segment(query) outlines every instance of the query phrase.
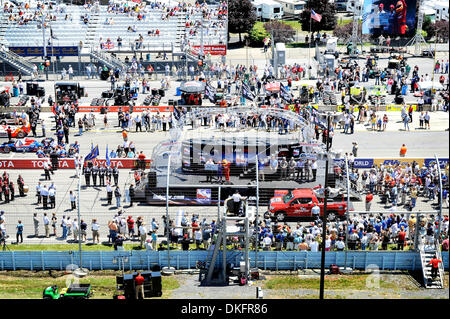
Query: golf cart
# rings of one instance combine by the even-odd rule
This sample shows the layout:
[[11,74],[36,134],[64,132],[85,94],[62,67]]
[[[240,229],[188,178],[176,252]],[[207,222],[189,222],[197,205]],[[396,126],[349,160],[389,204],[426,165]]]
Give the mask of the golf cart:
[[401,67],[401,61],[396,59],[390,59],[388,63],[387,70],[387,71],[394,70],[399,70]]
[[377,97],[379,97],[380,98],[379,103],[382,105],[386,104],[386,101],[385,101],[387,94],[386,88],[383,86],[379,85],[375,85],[365,88],[367,89],[367,93],[368,99],[370,102],[370,103],[375,104]]
[[55,94],[56,104],[61,105],[67,103],[71,103],[76,102],[80,98],[84,96],[84,87],[80,86],[80,84],[76,82],[56,82],[55,85]]
[[354,86],[350,87],[350,104],[353,105],[358,105],[364,103],[366,99],[366,88],[360,85],[356,85],[358,86]]
[[53,299],[88,299],[93,293],[91,290],[91,284],[71,284],[69,287],[59,290],[57,286],[55,285],[47,287],[43,292],[43,298],[48,300]]

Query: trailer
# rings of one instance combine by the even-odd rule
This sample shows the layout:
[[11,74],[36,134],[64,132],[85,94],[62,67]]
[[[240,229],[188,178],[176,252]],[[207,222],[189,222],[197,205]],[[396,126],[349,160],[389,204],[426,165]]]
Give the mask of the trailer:
[[281,20],[283,16],[283,6],[281,3],[271,0],[253,0],[252,3],[255,9],[258,18],[263,21],[277,20]]

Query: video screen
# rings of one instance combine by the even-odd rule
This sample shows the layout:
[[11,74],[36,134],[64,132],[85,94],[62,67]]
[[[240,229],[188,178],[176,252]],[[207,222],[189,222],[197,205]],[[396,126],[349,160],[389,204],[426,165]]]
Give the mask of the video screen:
[[377,36],[383,35],[384,36],[408,36],[415,33],[414,32],[416,13],[416,0],[365,0],[363,5],[362,28],[362,33]]

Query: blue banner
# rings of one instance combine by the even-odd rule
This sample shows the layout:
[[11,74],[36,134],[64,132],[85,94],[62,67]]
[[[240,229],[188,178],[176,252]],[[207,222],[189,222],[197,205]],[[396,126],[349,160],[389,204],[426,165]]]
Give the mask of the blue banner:
[[[445,168],[445,167],[449,161],[449,158],[439,158],[440,169],[441,168]],[[430,163],[434,162],[435,164],[436,160],[435,158],[426,158],[424,159],[424,163],[427,167],[431,164]]]
[[[77,46],[64,47],[53,47],[53,55],[51,46],[46,47],[47,56],[78,56],[79,52]],[[9,47],[9,50],[21,56],[35,56],[40,57],[44,56],[44,52],[43,47]]]
[[[357,158],[355,159],[354,160],[354,168],[370,168],[373,166],[374,162],[374,160],[372,159]],[[336,165],[337,164],[345,163],[345,159],[335,159],[334,161]]]

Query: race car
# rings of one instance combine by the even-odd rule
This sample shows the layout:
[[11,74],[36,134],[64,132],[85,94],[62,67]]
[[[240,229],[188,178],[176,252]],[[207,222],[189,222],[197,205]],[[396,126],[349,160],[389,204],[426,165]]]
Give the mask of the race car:
[[12,140],[4,143],[0,145],[0,152],[3,153],[8,153],[12,151],[15,152],[36,152],[39,148],[43,146],[43,144],[34,139],[24,138],[26,139],[21,139],[16,141]]
[[17,138],[21,139],[27,136],[31,131],[31,126],[29,122],[24,126],[16,126],[0,125],[0,137],[8,137],[8,131],[9,126],[11,130],[11,138]]
[[20,115],[20,114],[16,116],[15,117],[13,112],[4,112],[0,113],[0,124],[3,125],[23,125],[23,122],[27,122],[28,120],[28,115],[25,115],[25,119],[21,118]]

